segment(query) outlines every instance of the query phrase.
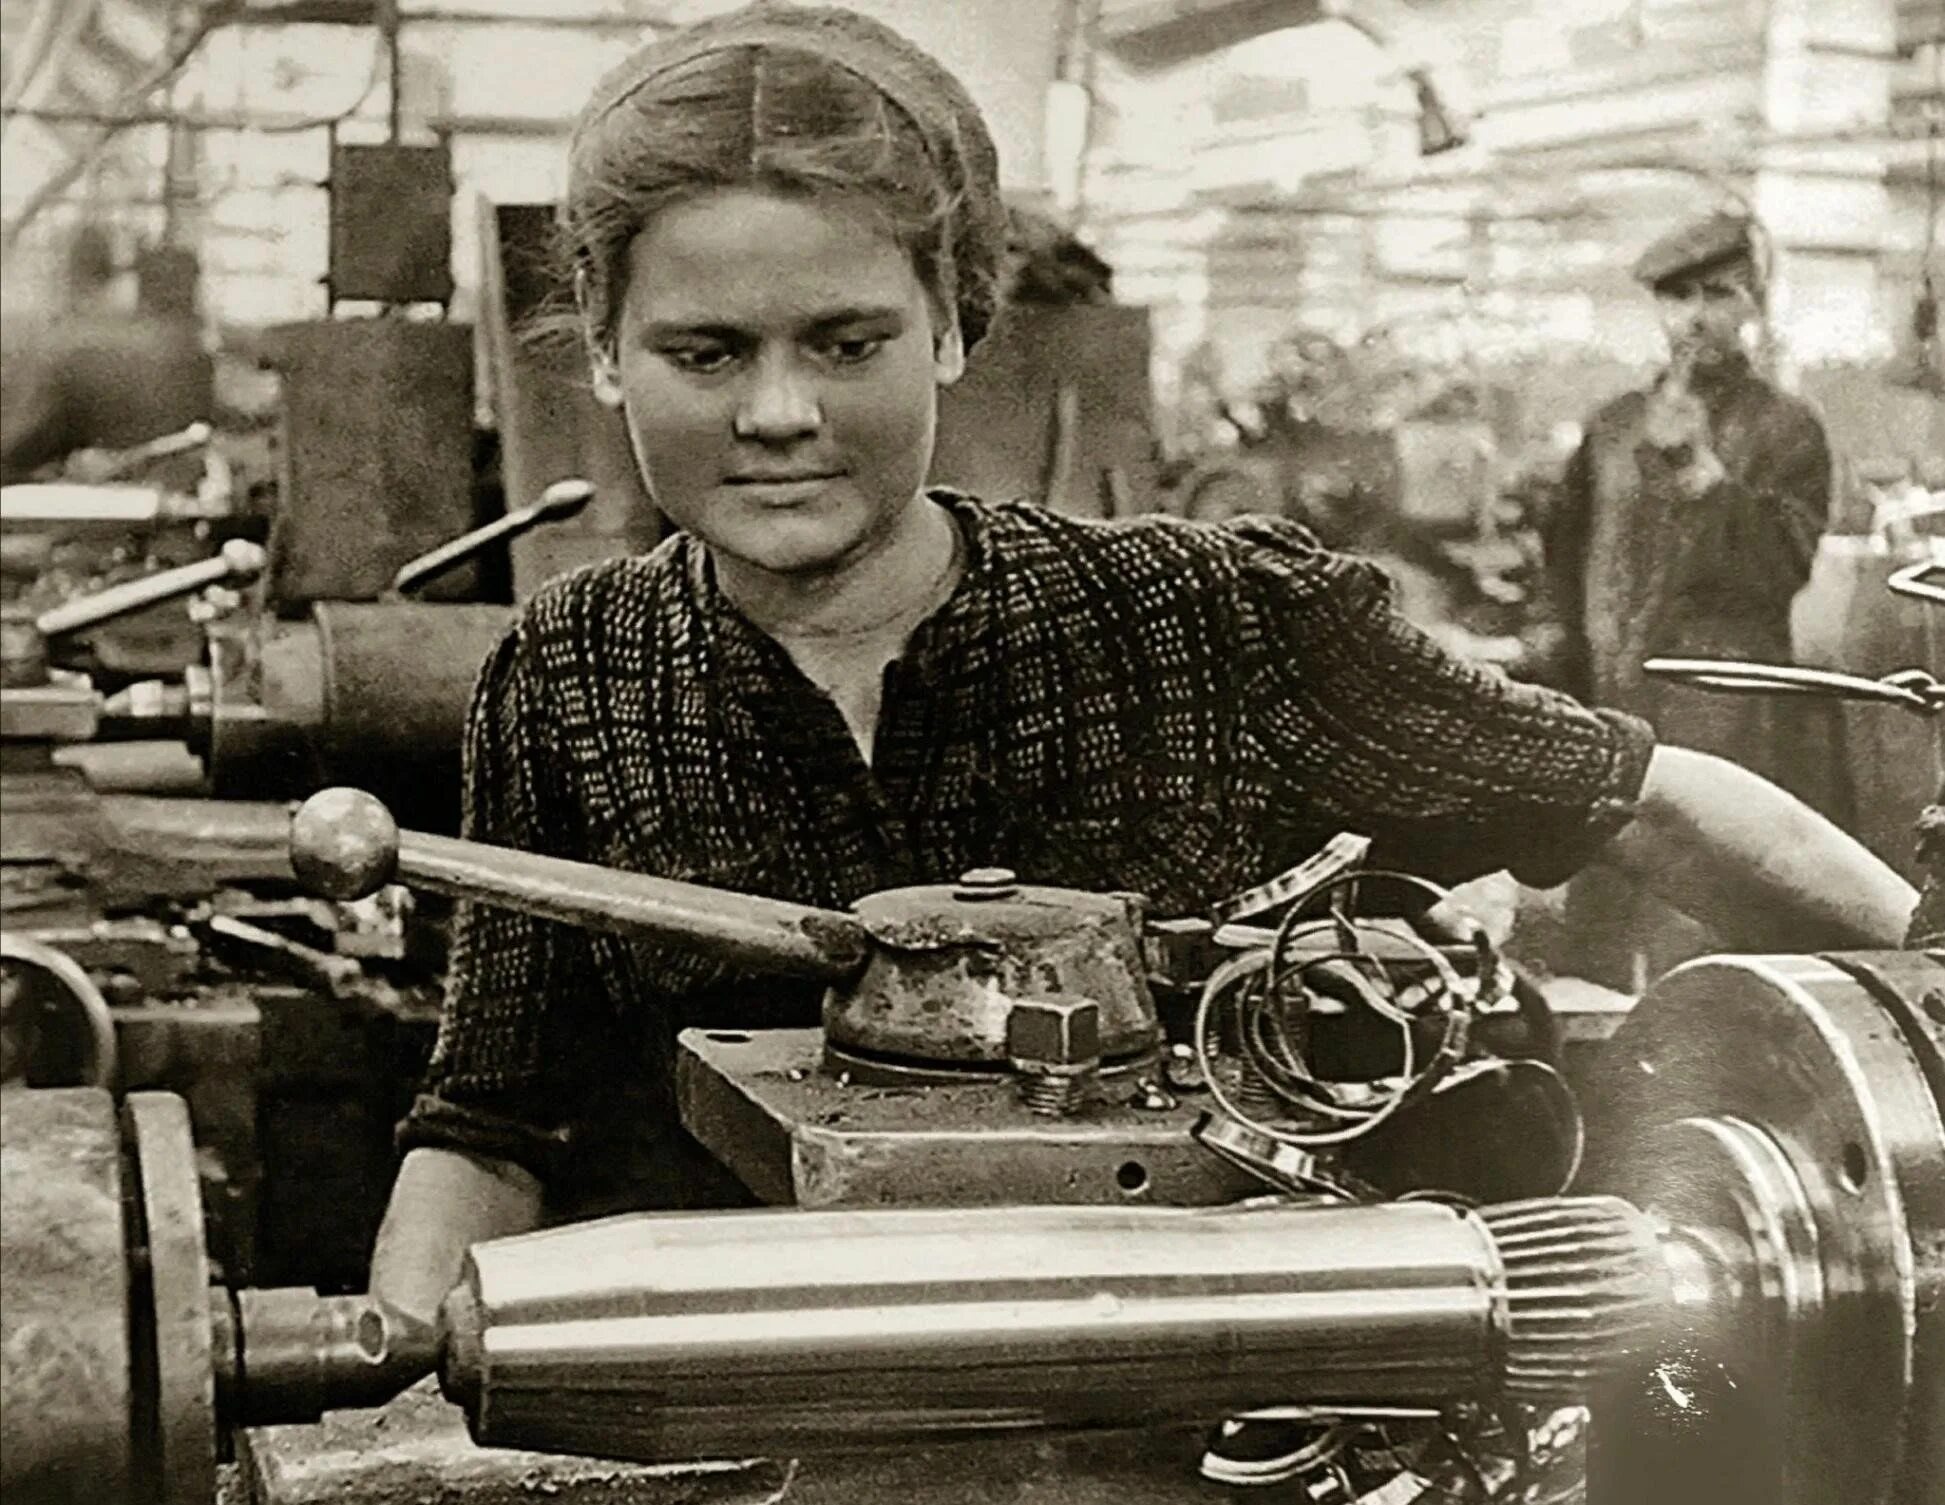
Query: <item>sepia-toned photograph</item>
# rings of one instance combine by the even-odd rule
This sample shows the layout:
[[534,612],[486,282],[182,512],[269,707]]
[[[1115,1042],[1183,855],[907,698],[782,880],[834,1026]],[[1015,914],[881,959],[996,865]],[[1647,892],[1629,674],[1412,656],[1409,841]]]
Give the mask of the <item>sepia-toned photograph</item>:
[[40,1505],[1943,1505],[1945,1452],[1945,0],[0,0],[0,1498]]

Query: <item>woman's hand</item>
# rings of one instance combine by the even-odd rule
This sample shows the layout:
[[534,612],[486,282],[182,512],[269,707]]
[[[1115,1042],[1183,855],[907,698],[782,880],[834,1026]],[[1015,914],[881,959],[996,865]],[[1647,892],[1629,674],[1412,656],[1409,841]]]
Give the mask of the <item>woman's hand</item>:
[[1423,912],[1417,926],[1432,939],[1450,942],[1470,942],[1482,931],[1496,949],[1503,948],[1512,932],[1518,908],[1520,886],[1510,873],[1500,871],[1460,884],[1449,891],[1447,897]]
[[1662,899],[1714,929],[1732,949],[1802,953],[1822,949],[1899,947],[1918,896],[1913,888],[1859,842],[1783,790],[1732,762],[1684,748],[1662,746],[1653,755],[1635,819],[1596,859],[1617,868]]

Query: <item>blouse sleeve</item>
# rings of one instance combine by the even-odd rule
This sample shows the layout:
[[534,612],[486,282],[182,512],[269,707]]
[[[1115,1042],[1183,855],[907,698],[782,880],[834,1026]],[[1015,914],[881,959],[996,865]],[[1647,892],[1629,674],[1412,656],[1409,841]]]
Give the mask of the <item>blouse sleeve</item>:
[[1252,521],[1234,526],[1242,554],[1239,602],[1249,724],[1269,760],[1288,781],[1286,797],[1305,806],[1317,823],[1370,836],[1373,862],[1453,883],[1504,867],[1532,886],[1552,886],[1572,875],[1631,819],[1654,743],[1648,724],[1616,712],[1589,709],[1561,693],[1511,681],[1502,672],[1456,659],[1392,610],[1390,581],[1375,564],[1324,550],[1306,530],[1287,523]]
[[[519,1163],[546,1181],[559,1169],[576,1124],[579,1091],[615,1031],[615,1016],[599,980],[591,937],[582,930],[483,903],[466,901],[458,907],[447,992],[425,1084],[398,1133],[401,1149],[430,1145]],[[470,839],[552,855],[575,823],[552,751],[539,693],[516,625],[497,645],[476,682],[465,734],[462,833]]]

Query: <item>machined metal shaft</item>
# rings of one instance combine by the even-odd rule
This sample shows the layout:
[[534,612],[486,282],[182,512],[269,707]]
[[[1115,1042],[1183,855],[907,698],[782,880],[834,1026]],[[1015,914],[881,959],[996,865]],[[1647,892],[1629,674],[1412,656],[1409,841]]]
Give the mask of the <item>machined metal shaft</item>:
[[[647,1459],[864,1449],[981,1430],[1141,1426],[1199,1420],[1279,1403],[1425,1407],[1506,1391],[1510,1380],[1544,1370],[1579,1394],[1647,1337],[1666,1299],[1658,1242],[1639,1213],[1606,1198],[1546,1202],[1551,1233],[1540,1277],[1499,1236],[1494,1218],[1436,1205],[1246,1205],[1217,1209],[1078,1207],[760,1212],[625,1217],[476,1246],[446,1311],[442,1382],[482,1444]],[[1532,1333],[1552,1356],[1581,1338],[1579,1365],[1521,1363]]]

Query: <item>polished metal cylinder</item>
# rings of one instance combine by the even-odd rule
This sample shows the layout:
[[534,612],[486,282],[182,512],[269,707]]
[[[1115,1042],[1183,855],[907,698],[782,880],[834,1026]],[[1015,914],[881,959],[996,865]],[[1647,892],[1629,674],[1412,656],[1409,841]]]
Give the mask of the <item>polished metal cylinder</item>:
[[1086,1207],[756,1212],[625,1217],[476,1246],[445,1315],[444,1385],[482,1444],[647,1459],[858,1449],[981,1430],[1136,1425],[1198,1420],[1281,1403],[1430,1406],[1499,1389],[1507,1335],[1503,1262],[1486,1221],[1442,1205],[1275,1204],[1208,1209]]

